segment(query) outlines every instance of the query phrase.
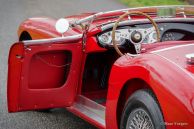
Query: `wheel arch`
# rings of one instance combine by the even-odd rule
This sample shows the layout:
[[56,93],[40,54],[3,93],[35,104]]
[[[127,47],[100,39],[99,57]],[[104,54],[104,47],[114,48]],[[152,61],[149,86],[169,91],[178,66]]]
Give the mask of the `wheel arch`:
[[22,37],[28,33],[34,41],[35,38],[36,39],[42,39],[58,37],[60,35],[56,32],[55,27],[55,25],[56,19],[54,19],[46,17],[33,17],[35,18],[31,18],[27,19],[21,23],[19,27],[17,32],[19,41],[21,41],[21,37]]
[[[109,85],[107,101],[106,107],[107,107],[106,111],[106,115],[110,118],[106,118],[106,120],[108,128],[119,127],[119,125],[121,114],[123,108],[122,107],[125,103],[129,96],[136,91],[140,89],[150,89],[153,93],[155,97],[156,97],[163,116],[165,116],[167,111],[167,110],[163,108],[166,106],[165,98],[166,98],[171,95],[167,89],[166,88],[169,84],[164,81],[166,81],[163,77],[167,77],[162,75],[163,71],[157,69],[162,66],[160,65],[163,64],[159,61],[159,58],[154,55],[147,55],[143,56],[144,57],[133,59],[135,58],[129,58],[125,56],[123,56],[117,60],[111,70],[111,73],[109,79]],[[125,93],[127,97],[123,101],[121,97],[121,96],[125,96]],[[166,117],[163,118],[166,120]],[[171,78],[167,78],[168,80]],[[131,91],[129,92],[126,91]],[[165,113],[163,112],[166,111]]]
[[32,38],[29,32],[28,31],[24,31],[20,33],[22,34],[19,35],[19,41],[28,40],[32,40]]
[[[33,40],[38,39],[45,39],[52,38],[61,37],[61,34],[57,32],[55,26],[57,19],[55,19],[47,17],[33,17],[35,18],[30,18],[21,23],[18,29],[18,37],[20,37],[21,36],[23,32],[28,32],[31,36]],[[65,36],[69,36],[74,35],[82,33],[80,31],[80,33],[70,28],[64,35]]]
[[[112,68],[109,80],[109,87],[107,99],[106,110],[106,114],[107,116],[106,120],[107,128],[111,128],[115,127],[119,128],[120,119],[121,117],[122,111],[126,102],[132,93],[140,89],[147,89],[151,90],[156,97],[156,99],[158,95],[155,90],[155,86],[152,84],[151,80],[152,78],[150,74],[150,70],[143,66],[124,66],[126,67],[115,65]],[[123,76],[118,76],[118,75],[122,75]]]
[[118,99],[116,113],[117,111],[116,115],[117,119],[117,125],[120,125],[120,123],[122,112],[124,108],[124,106],[126,103],[128,99],[132,94],[138,90],[145,89],[150,90],[157,101],[160,108],[161,108],[159,102],[157,98],[157,96],[153,89],[151,85],[146,82],[146,81],[141,78],[131,78],[127,80],[124,84],[121,90],[120,89],[120,94]]

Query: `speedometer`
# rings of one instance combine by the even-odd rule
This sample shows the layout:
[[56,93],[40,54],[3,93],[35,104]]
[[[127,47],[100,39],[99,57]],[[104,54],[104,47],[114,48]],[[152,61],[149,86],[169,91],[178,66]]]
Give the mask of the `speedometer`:
[[[99,39],[100,44],[107,46],[108,45],[109,46],[113,46],[112,39],[112,32],[110,31],[105,33],[104,33],[98,36],[98,41]],[[122,34],[118,29],[115,33],[115,39],[118,45],[123,45],[124,44],[126,40],[123,38],[122,39]]]
[[[123,38],[123,34],[119,31],[115,31],[115,40],[118,44],[119,45],[123,45],[125,43],[125,39]],[[112,33],[111,32],[111,34],[112,34]]]

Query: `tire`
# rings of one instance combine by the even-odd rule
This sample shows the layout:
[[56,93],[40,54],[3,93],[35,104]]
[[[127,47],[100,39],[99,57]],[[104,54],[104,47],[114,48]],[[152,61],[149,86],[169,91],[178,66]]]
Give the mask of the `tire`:
[[139,90],[132,94],[129,98],[126,103],[121,117],[120,128],[121,129],[161,129],[165,129],[165,127],[162,113],[156,99],[153,94],[150,90]]

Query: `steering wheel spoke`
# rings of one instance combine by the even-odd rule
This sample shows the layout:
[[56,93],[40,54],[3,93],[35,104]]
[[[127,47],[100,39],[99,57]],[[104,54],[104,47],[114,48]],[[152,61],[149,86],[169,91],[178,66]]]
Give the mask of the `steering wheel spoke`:
[[135,44],[134,45],[135,49],[137,54],[141,53],[141,44],[139,43]]

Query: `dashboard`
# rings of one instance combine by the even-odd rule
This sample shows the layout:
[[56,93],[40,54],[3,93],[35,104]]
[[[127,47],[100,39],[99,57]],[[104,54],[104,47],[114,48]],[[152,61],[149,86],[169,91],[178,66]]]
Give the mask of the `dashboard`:
[[[155,29],[152,25],[153,24],[138,24],[136,25],[122,26],[118,27],[116,31],[115,32],[115,39],[117,43],[118,46],[124,46],[128,44],[134,44],[138,43],[145,44],[151,44],[157,42],[157,35]],[[160,33],[160,41],[163,42],[168,41],[187,40],[194,40],[194,24],[190,23],[157,23]],[[101,47],[113,47],[112,40],[112,30],[110,29],[108,29],[98,35],[97,36],[98,41]]]

